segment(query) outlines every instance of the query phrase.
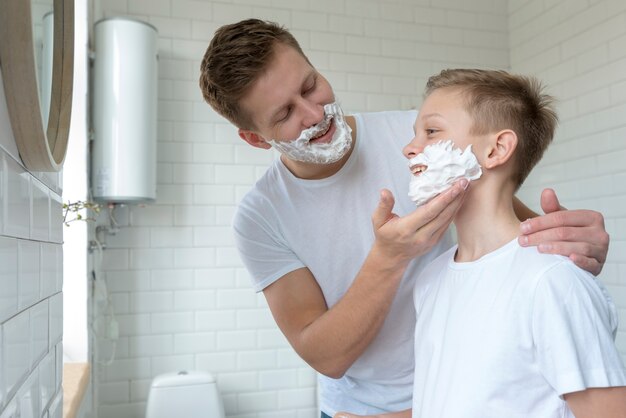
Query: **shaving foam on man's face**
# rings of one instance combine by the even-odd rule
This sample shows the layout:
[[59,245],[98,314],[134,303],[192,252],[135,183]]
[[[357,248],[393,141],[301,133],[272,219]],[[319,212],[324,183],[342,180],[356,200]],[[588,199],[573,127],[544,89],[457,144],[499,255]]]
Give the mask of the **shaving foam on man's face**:
[[409,187],[409,197],[418,206],[425,204],[440,193],[446,190],[454,183],[462,178],[473,180],[477,179],[483,174],[475,155],[471,152],[471,144],[464,151],[455,147],[451,139],[426,146],[422,152],[409,160],[409,168],[413,174]]
[[[344,119],[342,110],[336,102],[324,106],[324,118],[317,124],[301,132],[300,136],[296,139],[292,141],[267,140],[267,143],[290,159],[302,162],[320,164],[331,164],[341,159],[350,149],[352,142],[351,129]],[[312,140],[320,137],[328,132],[334,123],[335,131],[331,140],[325,143],[311,142]]]

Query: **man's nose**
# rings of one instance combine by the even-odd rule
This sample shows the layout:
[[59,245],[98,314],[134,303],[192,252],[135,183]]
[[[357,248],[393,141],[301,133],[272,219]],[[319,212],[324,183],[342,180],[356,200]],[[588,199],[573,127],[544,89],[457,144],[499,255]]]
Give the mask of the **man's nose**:
[[303,128],[306,129],[310,128],[310,127],[319,123],[323,120],[325,112],[322,104],[316,103],[306,100],[302,100],[302,108],[301,106],[303,116],[302,120]]

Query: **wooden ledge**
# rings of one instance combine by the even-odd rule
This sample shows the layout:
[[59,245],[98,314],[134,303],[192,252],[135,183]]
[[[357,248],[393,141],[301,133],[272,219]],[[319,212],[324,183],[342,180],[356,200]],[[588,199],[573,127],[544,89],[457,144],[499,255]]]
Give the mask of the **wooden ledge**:
[[75,418],[77,415],[81,405],[87,387],[89,383],[90,367],[88,363],[63,363],[63,418]]

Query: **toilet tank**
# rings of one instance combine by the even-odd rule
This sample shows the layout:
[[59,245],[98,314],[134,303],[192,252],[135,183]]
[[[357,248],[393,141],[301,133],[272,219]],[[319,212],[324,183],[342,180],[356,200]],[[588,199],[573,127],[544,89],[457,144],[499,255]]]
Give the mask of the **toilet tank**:
[[160,375],[154,378],[151,385],[146,408],[146,418],[171,418],[175,417],[196,418],[225,418],[223,406],[214,377],[209,373],[197,371],[182,371],[175,373],[168,373]]

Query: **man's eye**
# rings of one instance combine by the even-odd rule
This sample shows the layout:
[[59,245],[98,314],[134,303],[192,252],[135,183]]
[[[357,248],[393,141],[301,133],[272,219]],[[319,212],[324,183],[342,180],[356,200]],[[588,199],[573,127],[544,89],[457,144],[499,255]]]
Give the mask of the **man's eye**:
[[427,129],[425,130],[427,134],[428,135],[433,135],[438,131],[435,129]]
[[277,119],[277,122],[282,122],[286,120],[290,115],[292,110],[291,107],[288,107],[284,113]]

